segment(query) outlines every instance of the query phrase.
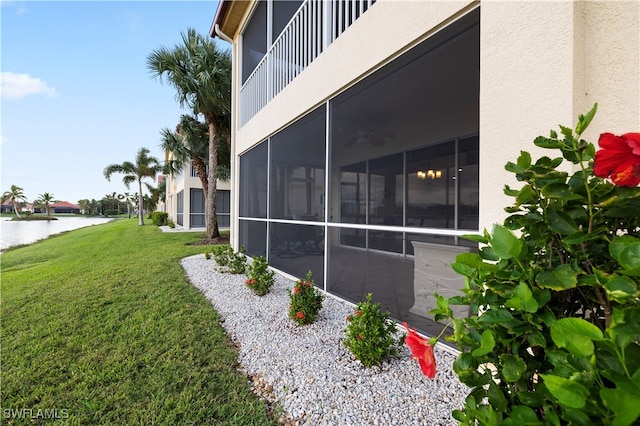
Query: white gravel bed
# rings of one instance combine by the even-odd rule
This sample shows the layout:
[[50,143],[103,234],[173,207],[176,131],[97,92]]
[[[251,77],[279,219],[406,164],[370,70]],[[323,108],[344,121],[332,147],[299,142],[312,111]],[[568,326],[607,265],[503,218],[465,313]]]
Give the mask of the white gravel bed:
[[434,379],[427,379],[421,372],[417,361],[411,359],[409,350],[404,346],[400,354],[384,363],[381,367],[365,368],[343,344],[346,317],[354,311],[355,306],[326,294],[322,309],[314,324],[299,326],[287,317],[289,298],[287,290],[293,288],[294,282],[276,273],[276,282],[268,294],[262,297],[255,295],[245,284],[246,276],[219,272],[217,264],[200,254],[184,258],[181,263],[189,279],[206,297],[220,315],[222,324],[239,348],[239,362],[241,370],[252,378],[255,391],[261,396],[280,405],[288,418],[298,424],[319,425],[457,425],[451,416],[452,410],[461,407],[469,391],[466,385],[460,383],[451,366],[456,357],[455,351],[443,345],[436,345],[437,374]]

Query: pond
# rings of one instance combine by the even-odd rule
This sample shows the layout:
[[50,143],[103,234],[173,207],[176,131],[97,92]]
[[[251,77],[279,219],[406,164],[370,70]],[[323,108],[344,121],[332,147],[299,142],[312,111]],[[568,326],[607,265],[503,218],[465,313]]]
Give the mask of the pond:
[[52,235],[88,226],[106,223],[114,219],[107,218],[83,217],[58,217],[58,220],[46,221],[13,221],[8,217],[3,217],[0,223],[0,250],[5,250],[11,247],[18,245],[30,244],[48,237]]

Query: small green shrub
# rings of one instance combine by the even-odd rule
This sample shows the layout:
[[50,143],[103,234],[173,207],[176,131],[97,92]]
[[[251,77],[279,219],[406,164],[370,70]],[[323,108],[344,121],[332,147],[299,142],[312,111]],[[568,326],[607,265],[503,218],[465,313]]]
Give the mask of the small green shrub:
[[171,229],[174,229],[175,228],[175,224],[174,221],[170,220],[169,221],[168,219],[167,224]]
[[275,281],[275,273],[269,269],[266,257],[262,256],[256,256],[251,264],[247,265],[247,274],[248,278],[246,281],[246,285],[257,295],[262,296],[268,293]]
[[169,213],[156,211],[151,214],[151,219],[154,224],[158,226],[163,226],[167,225],[168,221],[168,214]]
[[212,248],[213,257],[217,264],[222,267],[226,267],[229,263],[230,256],[233,255],[233,248],[229,245],[217,245]]
[[206,259],[209,260],[211,259],[212,255],[212,254],[209,248],[207,248],[206,250],[205,248],[204,254]]
[[244,246],[240,246],[239,252],[232,252],[229,258],[229,262],[227,266],[228,268],[228,272],[232,274],[244,274],[246,271],[246,264],[247,260],[246,258]]
[[398,341],[393,337],[396,330],[395,324],[389,320],[390,313],[380,311],[380,304],[371,302],[372,294],[368,293],[364,302],[358,302],[355,312],[347,317],[347,326],[345,330],[346,337],[344,344],[359,361],[366,367],[379,366],[387,357],[395,355],[399,352],[399,348],[403,343],[403,336]]
[[290,298],[289,317],[295,322],[301,325],[313,323],[318,314],[322,308],[322,304],[324,297],[314,286],[311,270],[307,272],[306,279],[297,281],[294,286],[293,290],[288,290]]
[[217,245],[212,248],[213,257],[217,264],[223,268],[225,272],[233,274],[245,274],[246,262],[245,250],[243,246],[241,246],[238,252],[234,252],[232,247],[228,245]]

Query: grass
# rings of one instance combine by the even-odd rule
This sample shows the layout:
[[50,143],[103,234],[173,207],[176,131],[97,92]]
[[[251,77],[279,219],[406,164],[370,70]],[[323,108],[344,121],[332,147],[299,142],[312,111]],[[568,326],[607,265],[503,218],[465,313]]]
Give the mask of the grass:
[[140,226],[135,221],[117,220],[106,224],[81,229],[1,254],[1,406],[2,424],[25,424],[33,422],[31,416],[45,415],[63,417],[58,421],[69,424],[186,424],[265,425],[275,423],[266,405],[253,394],[247,378],[237,370],[237,352],[208,301],[187,281],[179,262],[182,257],[203,252],[203,246],[188,245],[202,236],[191,233],[163,233],[154,225]]

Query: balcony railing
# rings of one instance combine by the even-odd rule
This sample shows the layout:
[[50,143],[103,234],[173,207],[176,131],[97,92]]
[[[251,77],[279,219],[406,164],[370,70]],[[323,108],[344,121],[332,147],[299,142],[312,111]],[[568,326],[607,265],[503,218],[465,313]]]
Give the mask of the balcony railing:
[[240,89],[240,127],[247,122],[294,79],[319,55],[368,9],[377,0],[308,0],[303,3]]

